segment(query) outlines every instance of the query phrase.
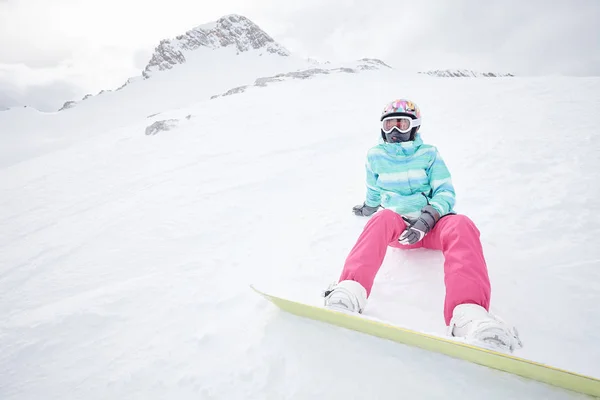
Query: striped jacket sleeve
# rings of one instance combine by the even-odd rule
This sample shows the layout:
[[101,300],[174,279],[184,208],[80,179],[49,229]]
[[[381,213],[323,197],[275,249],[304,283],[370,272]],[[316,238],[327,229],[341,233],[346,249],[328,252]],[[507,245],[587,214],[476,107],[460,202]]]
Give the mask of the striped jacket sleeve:
[[377,186],[377,182],[378,174],[372,170],[372,165],[368,154],[365,166],[366,170],[366,185],[367,189],[365,205],[372,207],[376,207],[380,205],[381,197],[379,190]]
[[438,150],[435,148],[434,158],[428,170],[429,183],[432,190],[431,193],[430,205],[434,207],[439,212],[441,217],[452,211],[456,201],[455,192],[452,182],[451,175],[445,163]]

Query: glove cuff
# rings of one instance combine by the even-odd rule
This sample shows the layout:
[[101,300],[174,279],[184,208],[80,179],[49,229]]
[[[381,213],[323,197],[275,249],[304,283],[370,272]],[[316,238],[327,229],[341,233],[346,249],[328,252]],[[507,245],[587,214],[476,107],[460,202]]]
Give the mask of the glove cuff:
[[435,225],[439,220],[441,217],[439,213],[435,208],[430,205],[426,205],[421,211],[421,218],[427,227],[429,232],[430,231],[431,231]]

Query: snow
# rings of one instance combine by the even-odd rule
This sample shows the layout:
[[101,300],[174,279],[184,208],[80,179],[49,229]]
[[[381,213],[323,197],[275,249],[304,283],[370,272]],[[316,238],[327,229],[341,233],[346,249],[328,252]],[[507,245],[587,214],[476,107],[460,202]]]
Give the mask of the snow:
[[[202,399],[425,398],[583,398],[576,394],[472,364],[282,313],[251,290],[248,285],[299,300],[318,304],[320,292],[339,275],[343,262],[367,219],[354,216],[350,208],[364,200],[364,159],[367,149],[378,141],[378,115],[384,103],[401,95],[415,100],[423,110],[423,139],[439,148],[453,175],[458,197],[457,210],[470,216],[479,226],[492,282],[492,311],[517,326],[525,347],[516,355],[600,378],[600,317],[600,251],[595,243],[600,234],[597,170],[600,163],[597,127],[600,122],[600,78],[548,78],[440,79],[386,69],[291,80],[212,100],[208,97],[260,77],[301,67],[256,59],[225,75],[205,70],[201,81],[191,63],[82,102],[72,109],[46,114],[28,109],[12,109],[0,115],[0,399]],[[366,314],[415,329],[443,334],[443,256],[436,251],[390,249],[378,276]],[[143,132],[154,120],[180,118],[177,128],[148,137]]]

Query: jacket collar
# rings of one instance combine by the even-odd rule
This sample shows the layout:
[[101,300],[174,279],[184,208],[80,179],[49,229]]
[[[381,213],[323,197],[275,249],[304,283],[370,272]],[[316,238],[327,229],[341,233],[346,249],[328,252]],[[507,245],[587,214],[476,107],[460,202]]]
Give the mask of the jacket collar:
[[423,142],[419,133],[417,133],[414,140],[412,141],[396,143],[390,143],[386,142],[381,139],[380,141],[387,152],[392,155],[400,155],[409,156],[415,154],[420,147],[423,143]]

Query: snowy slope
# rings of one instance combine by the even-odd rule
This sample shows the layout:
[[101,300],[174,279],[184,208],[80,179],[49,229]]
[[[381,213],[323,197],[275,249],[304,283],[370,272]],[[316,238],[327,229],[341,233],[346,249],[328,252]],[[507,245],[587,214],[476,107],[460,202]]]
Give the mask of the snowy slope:
[[[76,107],[53,113],[41,113],[33,109],[15,109],[0,113],[0,126],[15,134],[14,141],[21,146],[23,140],[32,140],[31,133],[37,133],[34,137],[40,147],[40,142],[47,142],[42,151],[48,150],[53,143],[55,149],[63,143],[68,143],[72,135],[88,137],[115,127],[125,126],[153,114],[203,101],[231,87],[248,83],[262,76],[308,67],[308,63],[296,58],[273,55],[258,56],[250,52],[237,55],[232,47],[217,50],[201,49],[195,51],[199,53],[206,53],[207,62],[182,64],[176,69],[161,72],[147,80],[135,80],[120,91],[108,91],[80,102]],[[3,152],[14,153],[5,148],[0,150],[3,159],[2,164],[6,165],[11,156]],[[20,132],[30,132],[30,136],[24,138]],[[38,131],[38,127],[44,127],[43,133]],[[28,144],[24,144],[26,150],[31,148]],[[1,135],[7,135],[5,130]]]
[[[238,53],[234,46],[216,49],[206,48],[195,49],[193,56],[188,56],[188,61],[171,69],[157,72],[148,79],[133,79],[120,90],[106,91],[69,106],[60,112],[44,113],[30,107],[18,107],[0,113],[0,137],[4,141],[0,151],[0,166],[12,165],[30,157],[36,157],[48,151],[55,151],[68,146],[74,139],[91,138],[106,131],[145,121],[149,124],[170,112],[180,114],[182,109],[193,107],[203,108],[205,101],[222,95],[231,89],[258,84],[264,86],[260,81],[270,81],[281,74],[302,74],[316,69],[313,62],[292,55],[284,56],[269,53],[263,54],[261,50],[250,50]],[[346,69],[357,73],[374,69],[390,69],[388,65],[379,65],[376,60],[359,60],[354,62],[321,66],[317,68],[327,73],[343,73]]]
[[[203,101],[232,87],[250,83],[259,78],[285,72],[300,70],[312,67],[313,62],[292,55],[251,21],[242,16],[231,14],[212,23],[202,25],[172,39],[167,39],[158,44],[147,66],[138,76],[132,77],[116,90],[106,89],[95,95],[87,95],[80,101],[68,100],[58,113],[43,113],[31,108],[16,108],[0,113],[0,134],[4,139],[4,145],[0,150],[0,165],[8,165],[21,161],[24,157],[37,156],[47,151],[59,149],[69,144],[73,136],[88,138],[110,129],[130,124],[152,115]],[[73,109],[79,110],[73,115]]]
[[[378,114],[384,102],[402,95],[413,99],[423,108],[423,139],[438,146],[452,172],[458,195],[458,210],[474,219],[480,229],[493,284],[492,310],[518,327],[525,345],[519,356],[600,377],[600,349],[596,344],[600,325],[600,253],[595,243],[600,234],[597,175],[600,146],[595,138],[599,122],[600,80],[589,78],[442,80],[422,75],[406,76],[389,69],[288,80],[211,100],[207,97],[257,78],[217,85],[196,98],[183,93],[177,99],[173,80],[193,76],[192,71],[171,75],[174,69],[152,82],[155,77],[129,89],[104,95],[57,114],[0,115],[0,146],[3,150],[0,181],[0,399],[357,399],[434,398],[563,399],[581,396],[456,360],[283,314],[248,289],[249,284],[307,301],[317,301],[321,290],[339,275],[343,261],[366,221],[349,211],[364,199],[364,155],[378,139]],[[443,275],[441,254],[424,250],[390,250],[378,277],[366,313],[416,329],[443,333]],[[147,137],[148,111],[184,117],[176,128]]]

